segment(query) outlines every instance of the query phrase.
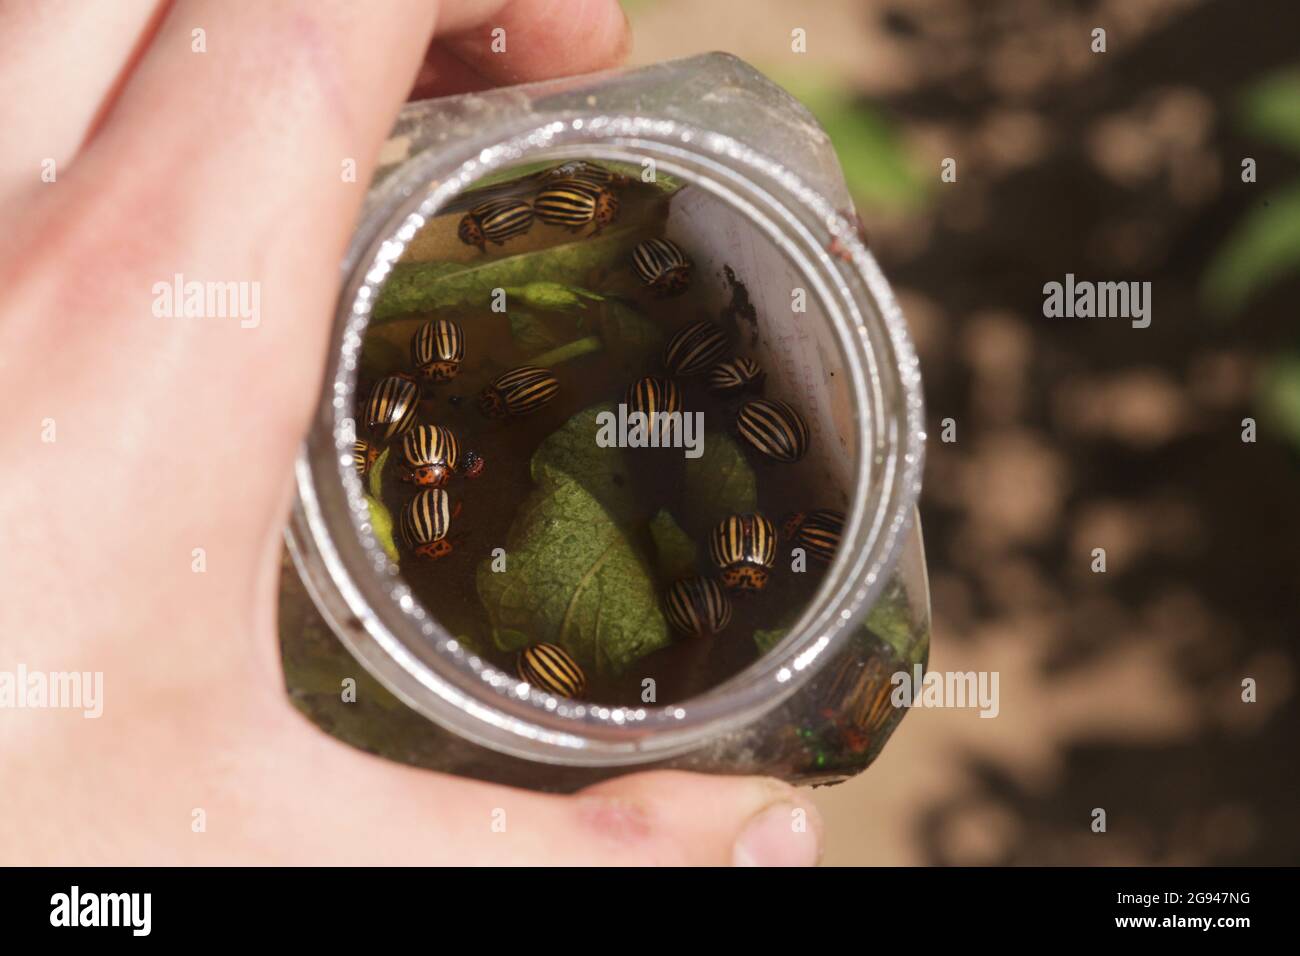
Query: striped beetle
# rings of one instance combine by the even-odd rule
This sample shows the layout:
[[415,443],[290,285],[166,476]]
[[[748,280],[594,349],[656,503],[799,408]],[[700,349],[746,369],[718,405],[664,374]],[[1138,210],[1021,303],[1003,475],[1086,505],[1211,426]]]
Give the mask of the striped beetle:
[[713,578],[689,577],[678,580],[668,589],[665,599],[666,616],[672,625],[683,632],[703,637],[713,635],[725,629],[731,619],[732,611],[730,601],[723,587]]
[[557,697],[572,698],[581,695],[586,686],[586,678],[581,668],[569,653],[557,644],[539,643],[526,648],[517,657],[517,671],[520,679]]
[[808,450],[810,435],[807,423],[791,405],[783,401],[763,399],[754,399],[742,406],[737,416],[737,430],[757,450],[779,462],[792,463],[801,460]]
[[474,207],[462,217],[458,229],[458,237],[464,244],[478,247],[481,251],[486,252],[486,242],[490,240],[498,246],[503,245],[510,238],[527,232],[531,227],[534,216],[534,210],[527,201],[515,198],[502,198],[488,200]]
[[664,296],[679,294],[689,286],[693,266],[691,261],[677,244],[668,239],[654,238],[638,244],[633,251],[632,264],[634,271],[644,284]]
[[788,517],[783,524],[783,536],[794,544],[803,547],[809,556],[821,563],[830,563],[840,543],[845,516],[842,512],[826,509],[819,509],[807,513],[799,512]]
[[776,530],[770,521],[760,514],[730,515],[715,527],[709,538],[710,556],[721,571],[723,582],[728,588],[742,592],[761,590],[765,585],[775,561]]
[[405,542],[418,557],[434,560],[444,557],[452,551],[452,544],[446,538],[453,515],[449,497],[442,488],[428,488],[418,493],[400,514],[400,531]]
[[521,366],[502,373],[484,389],[480,396],[479,403],[481,411],[489,417],[520,416],[537,410],[554,398],[559,389],[559,382],[550,370],[535,366]]
[[463,331],[457,323],[448,319],[439,318],[425,323],[419,327],[411,339],[410,350],[412,364],[424,378],[440,381],[450,380],[458,374],[465,352],[465,343]]
[[418,386],[408,379],[400,376],[389,376],[378,381],[371,390],[365,405],[365,425],[382,441],[387,441],[407,431],[415,422],[419,396]]
[[693,376],[704,372],[719,360],[727,348],[726,336],[720,326],[710,321],[702,320],[685,326],[672,336],[665,347],[663,363],[671,374],[679,376]]

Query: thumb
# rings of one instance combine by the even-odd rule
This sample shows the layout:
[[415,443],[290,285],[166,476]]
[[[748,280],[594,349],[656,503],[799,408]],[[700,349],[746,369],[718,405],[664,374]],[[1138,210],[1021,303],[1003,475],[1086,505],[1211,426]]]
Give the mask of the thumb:
[[623,777],[588,788],[573,798],[579,818],[596,833],[608,838],[624,838],[626,854],[617,854],[617,862],[633,864],[779,866],[815,866],[822,856],[823,830],[821,818],[807,791],[801,791],[775,779],[758,777],[720,777],[669,771],[658,771]]

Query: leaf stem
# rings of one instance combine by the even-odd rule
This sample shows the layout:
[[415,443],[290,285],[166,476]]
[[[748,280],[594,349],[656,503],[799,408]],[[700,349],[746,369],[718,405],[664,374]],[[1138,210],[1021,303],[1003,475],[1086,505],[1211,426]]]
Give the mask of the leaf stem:
[[561,363],[601,349],[602,345],[600,337],[593,335],[570,342],[547,351],[533,358],[531,364],[549,368]]

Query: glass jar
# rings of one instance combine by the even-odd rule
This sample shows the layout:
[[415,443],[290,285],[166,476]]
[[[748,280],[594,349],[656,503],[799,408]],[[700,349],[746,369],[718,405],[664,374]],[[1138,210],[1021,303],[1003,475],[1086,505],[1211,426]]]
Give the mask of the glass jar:
[[[344,279],[321,403],[296,467],[298,493],[287,537],[297,574],[286,564],[281,597],[281,632],[289,691],[317,723],[364,748],[442,771],[539,789],[570,790],[618,773],[651,768],[770,774],[801,784],[834,783],[860,772],[875,757],[906,710],[893,705],[893,673],[920,674],[929,653],[928,589],[916,505],[925,439],[917,359],[890,287],[851,224],[851,201],[831,142],[809,113],[791,96],[734,56],[712,54],[631,71],[613,72],[410,104],[403,111],[384,152],[343,268]],[[692,231],[705,275],[739,261],[760,287],[753,341],[770,356],[783,388],[797,390],[823,453],[818,474],[849,505],[841,545],[812,603],[775,646],[731,680],[676,705],[611,707],[554,698],[491,666],[440,626],[435,609],[422,608],[379,545],[352,458],[354,397],[363,335],[388,274],[424,224],[474,182],[510,166],[581,158],[627,164],[689,182],[699,200],[674,228]],[[804,311],[783,309],[795,287],[804,294]],[[373,676],[359,674],[340,644]]]

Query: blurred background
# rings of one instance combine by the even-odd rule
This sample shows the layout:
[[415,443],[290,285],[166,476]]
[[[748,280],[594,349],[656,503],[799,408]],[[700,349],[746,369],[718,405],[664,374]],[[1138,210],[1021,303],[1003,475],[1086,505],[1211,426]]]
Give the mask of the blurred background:
[[[908,715],[874,766],[852,783],[816,792],[829,824],[828,864],[1294,864],[1300,861],[1297,665],[1300,640],[1300,314],[1300,6],[1293,0],[895,0],[626,0],[638,65],[720,48],[741,56],[802,97],[834,138],[876,255],[896,286],[923,360],[931,439],[922,511],[933,591],[932,669],[1000,672],[1001,716],[981,720],[974,710],[919,710]],[[1042,286],[1070,272],[1083,279],[1153,283],[1153,324],[1139,331],[1120,319],[1044,319]],[[957,182],[939,181],[944,157],[957,159]],[[1258,702],[1243,704],[1241,681],[1257,680]],[[1093,548],[1106,549],[1107,572],[1091,572]],[[1090,830],[1095,807],[1107,810],[1107,833]],[[1257,442],[1242,442],[1243,418],[1258,421]],[[790,51],[794,28],[806,30],[807,53]],[[944,418],[955,420],[956,442],[938,441]],[[1257,182],[1242,182],[1242,159],[1256,160]],[[1091,52],[1095,27],[1106,29],[1106,53]]]

